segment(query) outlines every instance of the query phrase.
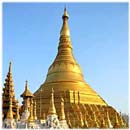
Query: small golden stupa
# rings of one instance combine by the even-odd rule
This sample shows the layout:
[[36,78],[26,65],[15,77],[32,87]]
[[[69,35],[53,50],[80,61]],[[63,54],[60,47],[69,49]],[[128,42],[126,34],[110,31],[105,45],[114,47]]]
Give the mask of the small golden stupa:
[[30,92],[28,85],[28,81],[26,81],[25,85],[25,89],[23,93],[22,92],[21,97],[23,97],[23,104],[21,112],[22,111],[23,112],[27,106],[28,111],[29,109],[30,115],[28,120],[30,121],[34,121],[34,111],[33,110],[34,106],[37,107],[33,104],[34,98],[33,100],[34,95]]
[[12,65],[10,61],[9,66],[9,71],[8,69],[7,79],[6,77],[4,85],[5,87],[3,88],[2,99],[2,105],[3,115],[3,119],[7,118],[12,119],[12,118],[16,119],[17,117],[17,111],[18,101],[15,97],[14,87],[12,75]]
[[[70,35],[70,31],[68,26],[68,22],[69,16],[65,7],[63,17],[62,15],[63,23],[62,28],[61,28],[59,41],[58,52],[56,57],[54,61],[50,66],[48,70],[48,73],[45,81],[40,87],[34,94],[36,102],[37,110],[36,109],[37,114],[37,118],[40,118],[43,114],[47,115],[50,102],[50,97],[52,89],[53,87],[54,91],[54,101],[56,109],[56,112],[60,118],[61,106],[61,98],[65,99],[64,100],[64,111],[68,126],[71,128],[96,128],[94,127],[101,128],[108,128],[112,127],[110,125],[114,126],[117,128],[122,128],[120,115],[117,113],[115,109],[110,106],[103,100],[101,96],[94,91],[87,82],[85,82],[81,69],[79,65],[74,57],[72,49],[72,45]],[[117,120],[118,120],[118,124],[117,124]]]

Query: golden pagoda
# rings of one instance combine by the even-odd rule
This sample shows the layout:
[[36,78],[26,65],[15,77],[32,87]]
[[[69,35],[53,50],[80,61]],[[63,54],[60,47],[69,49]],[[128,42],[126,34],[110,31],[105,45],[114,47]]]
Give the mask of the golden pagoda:
[[65,120],[64,105],[64,100],[65,99],[61,98],[61,110],[59,118],[59,120]]
[[11,66],[12,68],[11,64],[12,65],[10,61],[9,66],[9,71],[8,69],[7,79],[6,77],[4,85],[5,87],[3,88],[2,99],[2,104],[3,120],[5,119],[5,118],[10,116],[10,118],[12,118],[16,119],[17,115],[17,110],[18,102],[15,98],[14,86],[13,81],[12,74],[12,70]]
[[[79,65],[74,57],[73,52],[68,23],[69,16],[65,7],[63,17],[62,15],[63,23],[62,28],[61,28],[59,41],[58,52],[54,61],[50,66],[48,70],[47,76],[45,81],[35,93],[34,92],[37,108],[37,117],[40,118],[40,112],[43,113],[48,114],[48,110],[50,102],[50,101],[49,97],[53,87],[54,91],[54,100],[56,111],[56,112],[60,118],[61,98],[65,99],[64,100],[64,111],[67,122],[69,127],[72,128],[91,128],[95,127],[100,128],[105,126],[102,125],[102,120],[104,120],[103,122],[108,122],[107,117],[106,110],[109,114],[109,118],[114,126],[115,121],[115,117],[112,115],[117,115],[116,119],[120,118],[119,114],[117,114],[116,110],[107,104],[98,93],[95,92],[87,82],[85,82],[81,69]],[[118,127],[122,127],[120,121]],[[84,113],[86,113],[84,118]]]
[[48,115],[55,114],[56,114],[56,111],[54,103],[54,93],[53,95],[54,91],[52,87],[52,89],[51,96],[49,109],[48,111]]
[[33,105],[34,96],[30,91],[28,85],[28,81],[26,81],[25,85],[25,89],[23,93],[22,92],[21,97],[23,97],[23,101],[22,112],[24,111],[26,107],[27,107],[27,108],[29,111],[30,112],[29,121],[33,121],[34,119],[34,109],[35,105]]
[[25,85],[25,89],[23,93],[20,95],[23,99],[23,105],[24,109],[23,107],[24,110],[26,105],[27,105],[27,108],[30,109],[30,104],[32,99],[33,100],[34,95],[30,92],[28,85],[28,81],[26,81]]

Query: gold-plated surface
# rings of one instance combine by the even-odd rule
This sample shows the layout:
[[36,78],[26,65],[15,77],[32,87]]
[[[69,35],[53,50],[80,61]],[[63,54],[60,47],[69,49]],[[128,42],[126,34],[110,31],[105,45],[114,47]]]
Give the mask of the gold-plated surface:
[[21,95],[21,97],[34,97],[34,96],[30,91],[28,87],[28,81],[26,81],[25,86],[25,90]]
[[120,128],[120,124],[117,116],[117,113],[115,113],[115,125],[114,123],[113,128]]
[[30,103],[30,108],[29,112],[30,110],[30,115],[28,119],[29,122],[33,122],[34,120],[34,115],[33,104],[33,100],[31,100]]
[[22,92],[21,96],[23,99],[22,106],[21,107],[21,111],[20,111],[22,115],[22,111],[23,112],[26,110],[24,109],[28,109],[29,113],[30,111],[30,117],[29,115],[28,121],[31,122],[35,120],[36,118],[36,105],[34,101],[34,96],[30,91],[28,85],[28,81],[26,81],[25,85],[25,89],[23,93]]
[[[38,106],[37,109],[40,107],[46,111],[49,106],[49,96],[51,92],[52,87],[53,88],[55,92],[55,102],[59,103],[59,107],[60,105],[60,99],[57,97],[61,97],[65,99],[63,100],[68,103],[95,104],[105,105],[106,107],[107,103],[90,87],[90,85],[89,84],[85,82],[81,69],[74,57],[73,54],[72,50],[72,46],[70,38],[70,34],[68,35],[69,30],[68,23],[68,17],[66,9],[64,10],[63,21],[63,25],[61,31],[59,42],[58,51],[57,55],[54,61],[50,67],[49,67],[47,76],[45,81],[40,87],[34,94],[36,99],[37,105]],[[37,110],[38,117],[40,116],[40,112],[41,111]]]
[[109,117],[109,114],[107,110],[107,117],[108,123],[108,127],[111,128],[113,127]]
[[48,115],[51,114],[49,115],[53,114],[56,114],[56,111],[54,103],[54,95],[53,97],[54,91],[52,87],[52,90],[51,95],[49,108]]
[[19,110],[18,101],[17,103],[17,107],[16,105],[17,110],[16,115],[16,120],[19,121],[20,119]]
[[10,96],[9,108],[7,114],[6,118],[9,119],[13,119],[13,115],[12,106],[12,97]]
[[[3,91],[2,96],[2,108],[3,112],[2,110],[3,115],[3,119],[4,119],[8,116],[10,116],[6,114],[9,112],[10,113],[11,111],[11,119],[13,114],[13,118],[17,119],[16,118],[17,108],[17,100],[15,98],[14,86],[13,82],[12,73],[12,64],[10,61],[9,66],[7,76],[5,80]],[[10,108],[10,103],[11,105],[12,108]]]
[[[81,69],[74,57],[73,55],[72,46],[68,24],[68,14],[66,10],[66,8],[62,17],[63,19],[63,23],[60,34],[59,44],[58,48],[58,52],[54,61],[51,65],[48,70],[47,76],[45,81],[40,87],[34,94],[36,102],[37,108],[37,116],[40,120],[40,118],[44,112],[46,116],[48,113],[57,113],[60,118],[61,114],[61,100],[59,99],[63,98],[64,100],[64,111],[67,122],[69,128],[96,128],[94,127],[100,128],[104,127],[108,128],[112,123],[112,127],[116,122],[116,118],[112,115],[117,114],[117,119],[118,119],[120,118],[118,114],[112,107],[108,106],[106,102],[91,88],[89,84],[85,82]],[[119,126],[117,127],[121,127],[121,121],[119,120]],[[50,100],[50,93],[52,94],[51,97],[51,103]],[[54,91],[55,92],[51,92],[53,87]],[[49,108],[49,112],[48,111]]]
[[64,13],[62,17],[63,19],[63,24],[60,34],[62,36],[70,36],[70,33],[67,20],[68,20],[69,16],[67,12],[66,7],[64,10]]
[[61,110],[59,118],[59,120],[65,120],[64,105],[64,100],[65,99],[61,98]]

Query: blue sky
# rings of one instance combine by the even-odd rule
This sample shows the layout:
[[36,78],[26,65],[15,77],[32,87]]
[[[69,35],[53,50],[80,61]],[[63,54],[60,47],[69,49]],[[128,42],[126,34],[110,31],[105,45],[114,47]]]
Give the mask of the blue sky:
[[62,17],[64,6],[66,4],[69,15],[69,25],[70,29],[74,55],[79,64],[82,69],[85,80],[89,83],[92,88],[97,91],[101,97],[110,105],[117,109],[116,110],[128,113],[128,3],[8,3],[3,3],[3,75],[2,79],[3,81],[3,85],[7,74],[9,62],[12,61],[12,69],[14,85],[15,89],[16,97],[21,102],[20,94],[24,91],[25,84],[25,80],[28,80],[30,91],[35,92],[44,81],[49,67],[53,61],[57,53],[57,50],[59,39],[60,30],[62,25]]

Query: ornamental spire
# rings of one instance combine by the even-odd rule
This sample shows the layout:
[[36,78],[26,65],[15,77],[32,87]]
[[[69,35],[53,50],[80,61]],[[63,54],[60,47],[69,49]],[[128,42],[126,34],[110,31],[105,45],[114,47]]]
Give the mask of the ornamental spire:
[[113,128],[109,115],[108,110],[107,112],[107,116],[108,126],[109,128]]
[[64,20],[64,16],[65,17],[69,18],[69,16],[67,12],[66,6],[65,5],[64,12],[64,13],[62,17]]
[[70,30],[69,32],[68,22],[69,16],[67,12],[66,7],[64,9],[64,13],[62,17],[63,21],[62,30],[61,28],[60,36],[70,36]]
[[[11,107],[13,115],[17,114],[16,113],[16,108],[17,110],[16,105],[17,103],[16,102],[14,88],[13,80],[12,73],[12,65],[10,61],[9,66],[7,76],[5,80],[4,86],[5,86],[3,89],[2,100],[3,104],[2,108],[3,110],[4,120],[7,116],[7,112],[10,111],[9,108],[10,110],[9,105],[11,104],[12,105],[12,109]],[[11,97],[11,101],[12,103],[10,103],[10,99]]]
[[12,71],[12,63],[10,61],[9,66],[9,73],[13,72]]
[[26,79],[25,84],[25,91],[29,90],[28,89],[28,81]]
[[52,87],[52,89],[51,96],[49,109],[48,114],[52,115],[50,114],[56,114],[56,111],[54,103],[54,91]]
[[94,116],[95,128],[99,128],[99,123],[98,125],[97,118],[95,112],[93,112],[94,115],[92,116]]
[[65,116],[64,107],[64,100],[65,99],[61,98],[61,111],[60,116],[60,120],[65,120]]
[[114,128],[120,128],[120,126],[117,114],[116,112],[115,115],[116,113],[115,118],[115,123],[113,127]]

